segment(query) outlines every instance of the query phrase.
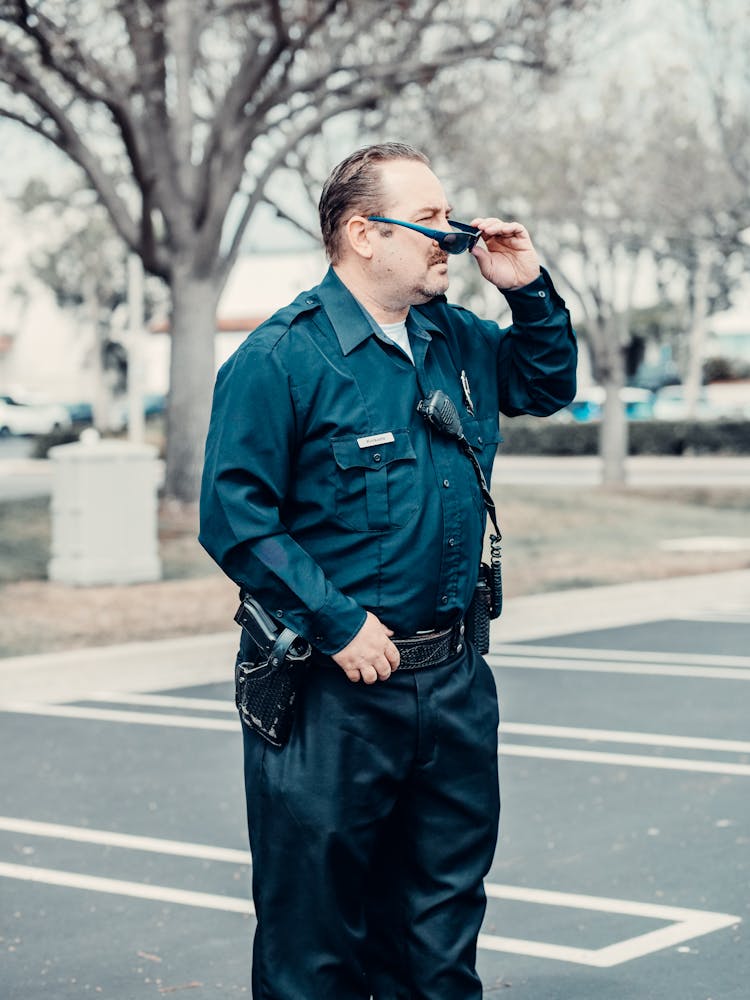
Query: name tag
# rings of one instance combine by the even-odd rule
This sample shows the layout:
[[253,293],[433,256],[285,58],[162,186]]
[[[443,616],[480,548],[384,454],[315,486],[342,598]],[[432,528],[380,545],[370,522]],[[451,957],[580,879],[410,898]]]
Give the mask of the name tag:
[[392,432],[387,432],[379,434],[363,437],[357,439],[357,443],[360,449],[362,449],[384,444],[394,442],[394,436]]

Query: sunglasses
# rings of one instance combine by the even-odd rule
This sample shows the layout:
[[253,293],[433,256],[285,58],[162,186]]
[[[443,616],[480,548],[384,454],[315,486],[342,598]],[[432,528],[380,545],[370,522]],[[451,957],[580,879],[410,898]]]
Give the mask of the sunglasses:
[[441,249],[449,254],[460,254],[475,247],[481,235],[481,231],[470,225],[450,220],[449,225],[460,232],[447,232],[424,227],[419,225],[390,218],[377,216],[369,216],[367,220],[371,221],[398,225],[418,232],[436,241]]

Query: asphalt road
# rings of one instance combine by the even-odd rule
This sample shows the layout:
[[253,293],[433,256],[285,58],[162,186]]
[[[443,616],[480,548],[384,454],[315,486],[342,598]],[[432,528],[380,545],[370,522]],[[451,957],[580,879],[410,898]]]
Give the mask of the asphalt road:
[[[721,609],[703,618],[650,620],[598,630],[565,632],[560,624],[533,640],[493,646],[492,663],[501,699],[500,761],[503,810],[501,837],[487,887],[489,901],[478,957],[486,995],[526,1000],[747,1000],[750,975],[748,846],[750,833],[750,729],[747,688],[750,677],[750,614]],[[96,996],[129,1000],[179,993],[215,999],[249,994],[251,917],[241,773],[241,744],[228,681],[146,694],[90,692],[74,701],[45,705],[44,689],[27,705],[1,704],[0,842],[2,994],[8,1000]],[[148,646],[133,651],[142,672],[148,668]]]

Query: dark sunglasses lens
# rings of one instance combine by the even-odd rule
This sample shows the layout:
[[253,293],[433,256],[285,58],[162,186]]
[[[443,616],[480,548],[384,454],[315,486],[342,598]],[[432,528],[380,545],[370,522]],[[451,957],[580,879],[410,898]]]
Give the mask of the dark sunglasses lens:
[[440,248],[451,254],[460,254],[475,244],[476,240],[472,234],[460,233],[447,233],[440,238],[439,242]]

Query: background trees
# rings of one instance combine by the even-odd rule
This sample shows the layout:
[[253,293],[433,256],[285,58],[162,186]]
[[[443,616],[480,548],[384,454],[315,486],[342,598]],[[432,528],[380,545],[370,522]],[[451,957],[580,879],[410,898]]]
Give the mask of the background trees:
[[453,0],[211,0],[87,0],[74,4],[59,0],[0,0],[0,114],[43,136],[77,164],[102,203],[125,246],[140,256],[147,271],[162,278],[170,288],[172,341],[166,475],[166,494],[188,501],[196,497],[214,373],[214,317],[219,296],[242,245],[243,236],[275,173],[290,161],[305,138],[318,135],[328,121],[355,110],[375,109],[394,94],[429,83],[451,66],[484,59],[541,69],[547,65],[558,21],[585,5],[585,0],[474,0],[470,4]]
[[589,347],[594,378],[607,389],[600,444],[604,482],[624,482],[628,433],[621,393],[643,332],[634,319],[643,305],[680,317],[683,343],[677,357],[690,395],[695,400],[700,385],[706,317],[714,310],[727,307],[729,293],[741,278],[747,246],[742,235],[749,225],[748,196],[750,77],[742,39],[750,41],[739,11],[726,6],[720,19],[704,0],[684,0],[676,24],[615,19],[609,36],[601,27],[589,38],[577,37],[577,64],[542,87],[520,86],[504,67],[494,69],[494,91],[512,98],[494,106],[484,99],[488,82],[478,94],[445,90],[427,105],[433,128],[442,137],[435,153],[440,174],[451,175],[461,212],[494,212],[524,220],[580,321],[580,330]]
[[[171,296],[172,362],[167,445],[167,494],[188,500],[195,498],[214,370],[213,335],[215,306],[247,232],[264,202],[314,235],[317,221],[311,207],[328,167],[357,144],[373,139],[405,137],[426,148],[461,212],[516,214],[527,222],[582,320],[597,377],[610,389],[602,437],[605,479],[621,480],[627,432],[618,395],[633,348],[633,307],[645,304],[681,317],[691,349],[683,352],[688,387],[697,394],[706,314],[723,305],[740,272],[750,218],[750,29],[741,4],[690,0],[632,5],[618,0],[312,0],[37,0],[0,0],[0,113],[57,146],[93,187],[123,245],[140,256],[147,271],[165,280]],[[644,304],[642,288],[651,282],[653,300]],[[471,293],[469,269],[456,268]]]

